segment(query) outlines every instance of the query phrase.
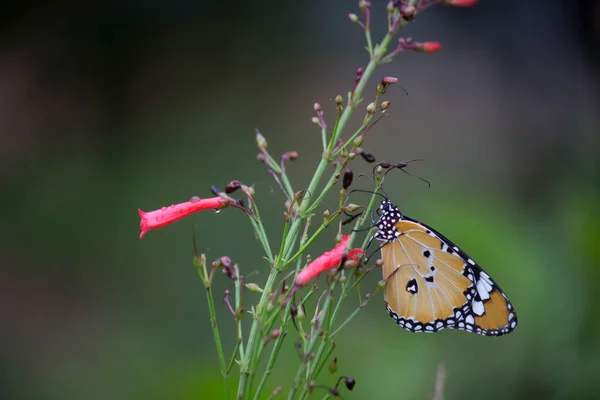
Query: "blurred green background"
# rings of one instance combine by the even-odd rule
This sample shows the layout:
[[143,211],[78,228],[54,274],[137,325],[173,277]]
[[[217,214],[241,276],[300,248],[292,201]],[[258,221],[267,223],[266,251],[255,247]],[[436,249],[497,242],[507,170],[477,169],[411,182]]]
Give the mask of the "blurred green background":
[[[139,239],[138,207],[147,211],[197,196],[208,197],[210,184],[224,185],[233,178],[254,185],[273,246],[277,247],[283,220],[283,196],[255,158],[254,127],[261,128],[274,155],[295,149],[301,156],[288,169],[296,189],[305,188],[321,153],[319,132],[311,122],[313,102],[320,101],[331,124],[335,95],[350,91],[356,69],[368,63],[362,31],[346,19],[349,12],[358,12],[355,1],[252,2],[146,1],[114,2],[7,2],[0,11],[0,257],[0,398],[21,399],[221,399],[222,387],[202,286],[192,265],[192,232],[195,225],[199,248],[211,260],[227,254],[258,284],[266,280],[266,264],[248,223],[240,212],[202,213]],[[461,246],[499,282],[519,313],[519,328],[509,336],[493,339],[451,330],[432,335],[411,334],[395,326],[378,295],[338,339],[339,372],[358,380],[354,393],[342,392],[346,399],[424,399],[433,393],[437,363],[447,366],[446,399],[485,398],[598,398],[600,245],[600,120],[599,73],[600,11],[597,1],[532,1],[482,2],[471,10],[435,6],[402,33],[418,40],[440,40],[444,50],[434,55],[408,53],[377,71],[365,97],[369,99],[379,78],[396,75],[409,96],[399,89],[389,91],[390,116],[379,123],[364,146],[381,160],[426,159],[410,170],[432,182],[431,188],[400,173],[389,175],[385,190],[407,215],[432,225]],[[293,330],[284,344],[283,359],[268,382],[269,393],[277,384],[288,388],[297,367]],[[229,283],[220,278],[216,292],[218,312],[228,352],[234,343],[234,325],[219,297]],[[376,41],[383,31],[385,1],[373,0]],[[329,247],[336,228],[330,228],[310,253],[317,254]],[[363,285],[366,292],[381,278],[374,273]],[[355,173],[371,171],[369,164],[354,162]],[[357,187],[369,188],[368,180],[356,180]],[[320,383],[329,384],[326,373]]]

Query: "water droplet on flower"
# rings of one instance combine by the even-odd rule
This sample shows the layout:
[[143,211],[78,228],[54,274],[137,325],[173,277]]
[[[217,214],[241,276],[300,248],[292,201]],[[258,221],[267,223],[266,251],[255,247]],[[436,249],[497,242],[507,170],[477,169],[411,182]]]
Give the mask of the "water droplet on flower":
[[200,198],[197,196],[193,196],[190,200],[190,202],[195,202],[200,201]]
[[218,212],[219,214],[221,210],[219,209],[213,209],[214,213],[218,214]]
[[170,208],[174,208],[175,206],[173,203],[170,207]]
[[163,211],[167,210],[167,207],[163,207],[162,206],[161,211]]

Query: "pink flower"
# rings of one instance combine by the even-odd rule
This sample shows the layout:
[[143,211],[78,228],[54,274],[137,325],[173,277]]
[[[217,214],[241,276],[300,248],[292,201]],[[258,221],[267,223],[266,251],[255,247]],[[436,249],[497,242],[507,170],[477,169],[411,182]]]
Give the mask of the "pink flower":
[[470,7],[476,4],[478,0],[444,0],[442,4],[447,5],[459,7]]
[[173,205],[149,212],[145,212],[140,209],[138,211],[141,218],[140,225],[140,239],[144,236],[146,232],[153,229],[157,229],[177,221],[193,213],[208,209],[221,209],[226,207],[230,204],[230,200],[222,197],[215,197],[202,199],[195,197],[189,201]]
[[[341,242],[335,246],[332,250],[324,253],[308,265],[295,277],[295,286],[305,286],[311,280],[323,272],[333,268],[339,266],[346,248],[349,238],[348,234],[347,236],[342,236]],[[364,252],[360,249],[356,248],[348,251],[348,260],[357,261],[360,255],[364,255]]]

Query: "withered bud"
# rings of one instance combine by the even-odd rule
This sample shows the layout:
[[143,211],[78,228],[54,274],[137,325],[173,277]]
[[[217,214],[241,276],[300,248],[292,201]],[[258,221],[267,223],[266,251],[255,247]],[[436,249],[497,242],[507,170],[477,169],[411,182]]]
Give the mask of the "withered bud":
[[335,104],[338,106],[343,105],[343,97],[341,95],[337,95],[335,98]]
[[374,156],[370,153],[362,151],[361,155],[366,162],[371,163],[375,162],[376,160]]
[[246,286],[244,287],[248,288],[251,292],[256,293],[262,293],[263,291],[264,290],[257,285],[258,284],[252,283],[248,283],[244,285]]
[[356,14],[350,13],[348,15],[349,20],[353,23],[357,23],[359,20],[358,16]]
[[329,371],[332,375],[336,373],[338,368],[338,361],[336,356],[331,363],[328,366]]
[[386,110],[388,109],[390,105],[390,101],[386,100],[387,101],[383,101],[380,106],[381,110]]
[[227,275],[230,279],[235,280],[233,281],[237,280],[237,276],[229,258],[230,257],[221,257],[221,259],[225,259],[229,261],[230,262],[222,262],[216,264],[216,266],[214,261],[213,263],[213,267],[217,268],[222,267],[223,273]]
[[232,180],[225,188],[225,193],[230,194],[234,192],[240,188],[241,186],[241,185],[240,181],[236,180]]
[[330,216],[330,212],[327,208],[323,213],[323,217],[326,219],[328,219]]
[[417,11],[416,7],[412,6],[403,6],[400,8],[400,12],[402,16],[405,20],[410,21],[415,17]]
[[343,188],[346,189],[352,184],[353,178],[353,174],[352,170],[348,169],[347,168],[344,172],[342,183]]
[[293,319],[295,319],[298,314],[298,307],[294,304],[292,304],[290,308],[290,314]]
[[348,390],[351,391],[352,391],[356,383],[356,381],[351,377],[346,376],[344,380],[345,385]]
[[283,161],[292,160],[292,161],[297,159],[298,157],[298,152],[296,151],[288,151],[282,155],[282,159]]

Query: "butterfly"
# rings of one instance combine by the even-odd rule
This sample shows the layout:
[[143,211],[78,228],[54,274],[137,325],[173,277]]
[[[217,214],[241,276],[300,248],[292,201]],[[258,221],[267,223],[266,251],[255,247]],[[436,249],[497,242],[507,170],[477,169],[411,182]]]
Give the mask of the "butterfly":
[[487,336],[499,336],[509,333],[517,327],[517,318],[515,310],[505,294],[492,278],[472,259],[452,242],[434,229],[418,221],[403,215],[388,198],[382,201],[378,210],[379,219],[374,223],[377,230],[371,239],[376,239],[382,242],[381,246],[384,278],[387,282],[384,292],[387,312],[401,327],[412,332],[436,332],[446,328],[463,330]]

